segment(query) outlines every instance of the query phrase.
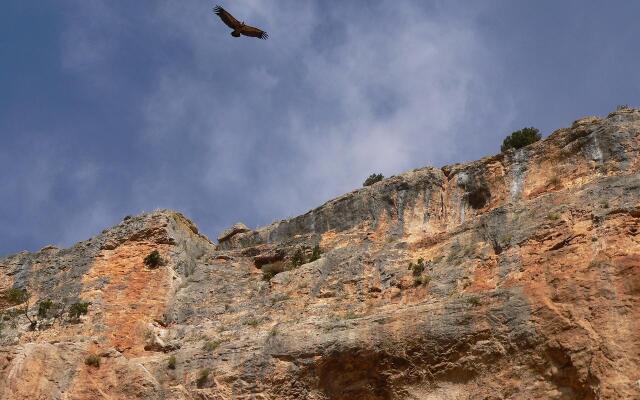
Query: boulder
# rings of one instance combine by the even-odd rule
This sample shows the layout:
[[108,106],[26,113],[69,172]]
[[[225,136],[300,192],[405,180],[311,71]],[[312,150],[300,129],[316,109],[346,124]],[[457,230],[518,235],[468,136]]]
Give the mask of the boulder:
[[232,227],[225,230],[218,236],[218,242],[221,243],[228,240],[234,236],[240,233],[250,232],[252,230],[243,223],[240,222],[233,225]]

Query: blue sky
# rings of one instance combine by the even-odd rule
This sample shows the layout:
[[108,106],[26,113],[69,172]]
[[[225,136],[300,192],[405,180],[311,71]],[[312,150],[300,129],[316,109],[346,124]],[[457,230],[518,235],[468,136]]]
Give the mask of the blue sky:
[[525,126],[536,126],[546,135],[584,115],[605,115],[620,104],[639,105],[640,83],[640,1],[432,1],[244,0],[219,2],[237,17],[266,30],[271,39],[234,38],[211,11],[211,0],[43,0],[36,2],[6,0],[0,18],[0,256],[49,244],[68,246],[120,221],[124,216],[166,207],[182,211],[213,239],[225,227],[240,220],[254,227],[301,213],[358,186],[372,172],[394,175],[412,168],[461,162],[496,153],[505,134]]

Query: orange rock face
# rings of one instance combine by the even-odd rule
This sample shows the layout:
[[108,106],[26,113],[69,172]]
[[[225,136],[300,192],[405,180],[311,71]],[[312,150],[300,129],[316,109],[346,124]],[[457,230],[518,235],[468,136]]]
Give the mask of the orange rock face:
[[[531,146],[466,164],[414,170],[339,197],[303,215],[251,231],[242,224],[221,236],[221,244],[214,245],[182,214],[166,210],[129,218],[94,238],[67,249],[48,247],[35,254],[22,253],[0,260],[0,291],[22,287],[32,293],[28,303],[14,304],[7,295],[0,298],[2,329],[0,333],[0,399],[637,399],[640,392],[640,110],[624,109],[603,118],[587,117]],[[75,318],[67,311],[77,302],[90,302],[86,315]],[[155,250],[165,262],[153,269],[145,265],[144,258]],[[37,315],[45,299],[51,299],[55,305]],[[316,244],[322,250],[318,258],[310,259]],[[57,314],[55,304],[67,305]]]
[[[146,323],[163,319],[163,313],[170,298],[172,273],[166,268],[149,269],[144,267],[144,257],[154,250],[160,250],[162,256],[168,253],[168,245],[143,242],[124,243],[115,249],[101,252],[89,271],[83,278],[83,290],[81,297],[101,306],[102,314],[92,323],[103,325],[106,329],[100,333],[108,338],[106,345],[114,348],[121,353],[134,356],[144,354]],[[110,277],[107,284],[100,281],[105,277]]]

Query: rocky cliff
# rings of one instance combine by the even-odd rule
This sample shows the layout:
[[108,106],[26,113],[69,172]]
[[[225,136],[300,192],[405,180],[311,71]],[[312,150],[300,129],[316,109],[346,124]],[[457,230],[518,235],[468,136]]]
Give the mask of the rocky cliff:
[[[213,244],[183,215],[167,210],[128,218],[96,237],[64,250],[49,246],[36,253],[20,253],[0,260],[0,399],[580,399],[640,399],[640,110],[622,109],[604,118],[586,117],[528,147],[465,164],[412,170],[342,196],[300,216],[252,231],[240,223],[220,235],[220,244]],[[157,250],[159,263],[144,259]]]

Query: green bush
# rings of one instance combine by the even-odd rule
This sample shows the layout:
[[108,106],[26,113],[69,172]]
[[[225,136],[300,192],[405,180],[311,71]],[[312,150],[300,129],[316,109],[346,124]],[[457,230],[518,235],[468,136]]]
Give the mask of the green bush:
[[82,315],[86,315],[88,312],[88,306],[92,303],[88,302],[84,302],[80,301],[79,302],[73,303],[69,308],[68,314],[71,319],[76,320]]
[[559,213],[555,212],[551,212],[547,214],[547,218],[552,221],[556,221],[560,219],[561,215]]
[[470,305],[476,307],[481,305],[481,301],[479,297],[474,295],[473,295],[466,298],[466,302]]
[[167,367],[172,370],[175,370],[176,366],[176,357],[172,355],[172,357],[171,355],[167,361]]
[[26,302],[29,298],[29,293],[24,289],[12,288],[7,290],[4,294],[5,299],[11,303],[15,305],[20,304]]
[[528,127],[511,133],[510,135],[505,138],[503,142],[501,147],[501,151],[504,152],[511,148],[515,149],[519,149],[540,140],[542,136],[539,134],[539,130],[533,127]]
[[297,267],[302,265],[305,264],[305,257],[303,252],[302,249],[298,248],[294,254],[291,259],[291,263],[293,267]]
[[414,286],[426,285],[430,282],[431,278],[427,275],[420,275],[414,277]]
[[200,371],[197,378],[196,383],[197,387],[200,388],[204,387],[208,381],[210,372],[210,369],[206,368]]
[[150,268],[156,268],[162,265],[163,264],[163,260],[160,254],[157,250],[155,250],[145,257],[144,262],[145,265]]
[[54,305],[52,300],[48,299],[39,302],[38,307],[38,316],[39,318],[43,318],[47,317],[49,311],[53,306]]
[[414,263],[410,261],[409,268],[411,270],[414,277],[421,275],[425,268],[424,260],[423,258],[419,258],[416,264],[412,264]]
[[93,354],[91,354],[85,358],[85,363],[86,365],[94,367],[99,368],[101,363],[101,359],[100,356]]
[[204,343],[203,348],[203,350],[210,352],[212,352],[218,348],[222,342],[219,340],[208,340]]
[[385,177],[381,174],[374,174],[376,173],[372,174],[364,181],[363,186],[368,186],[373,185],[373,184],[383,180],[384,178]]
[[319,245],[317,244],[313,247],[312,254],[309,260],[309,262],[312,262],[317,260],[320,259],[321,255],[321,250]]

